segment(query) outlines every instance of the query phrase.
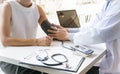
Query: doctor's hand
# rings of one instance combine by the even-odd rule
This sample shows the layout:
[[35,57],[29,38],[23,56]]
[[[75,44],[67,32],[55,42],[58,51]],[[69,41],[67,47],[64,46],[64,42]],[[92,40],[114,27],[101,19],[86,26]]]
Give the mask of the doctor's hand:
[[54,23],[51,24],[53,29],[62,29],[65,28],[59,25],[53,24]]
[[45,37],[39,38],[38,38],[36,43],[38,43],[35,45],[40,46],[50,46],[50,45],[52,42],[53,38],[48,36]]
[[62,40],[66,41],[64,40],[69,40],[69,38],[68,31],[66,30],[67,29],[59,26],[56,27],[55,26],[51,27],[52,29],[53,30],[49,29],[48,32],[52,33],[47,35],[49,36],[52,37],[55,39]]
[[64,29],[68,32],[69,32],[69,28],[65,28],[59,25],[53,24],[54,23],[50,24],[53,26],[51,27],[52,29],[57,31],[59,29]]

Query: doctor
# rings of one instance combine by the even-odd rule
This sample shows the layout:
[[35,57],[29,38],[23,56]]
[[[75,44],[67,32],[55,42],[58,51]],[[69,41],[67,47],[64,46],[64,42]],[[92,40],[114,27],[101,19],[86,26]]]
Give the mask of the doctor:
[[[71,40],[76,44],[88,45],[91,44],[104,43],[106,44],[107,52],[106,50],[106,55],[103,61],[101,62],[100,67],[99,73],[102,74],[120,74],[120,7],[119,3],[120,5],[120,0],[106,0],[106,4],[104,6],[102,10],[97,16],[95,20],[94,19],[93,23],[90,23],[89,26],[85,27],[81,27],[79,32],[75,33],[69,33],[69,31],[64,28],[60,26],[55,26],[58,27],[58,31],[48,30],[48,31],[53,33],[54,34],[49,34],[49,36],[53,37],[60,40]],[[55,29],[57,28],[52,27]]]

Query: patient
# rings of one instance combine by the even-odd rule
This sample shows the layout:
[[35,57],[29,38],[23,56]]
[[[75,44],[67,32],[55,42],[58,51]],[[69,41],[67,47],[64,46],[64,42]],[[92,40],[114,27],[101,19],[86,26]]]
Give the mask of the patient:
[[[0,13],[1,14],[0,18],[3,18],[0,21],[0,35],[1,41],[4,47],[5,46],[50,46],[51,42],[52,42],[52,38],[48,36],[43,37],[39,38],[36,38],[37,29],[38,25],[39,22],[40,26],[42,25],[45,25],[45,23],[49,23],[49,21],[48,21],[46,16],[42,8],[34,3],[33,4],[32,0],[14,0],[6,2],[3,5],[2,9]],[[0,65],[2,70],[7,74],[41,74],[41,72],[36,71],[25,68],[10,64],[3,62],[1,62]]]
[[2,2],[4,1],[0,0],[0,8],[1,10]]
[[4,0],[0,0],[0,3],[4,2],[2,1]]

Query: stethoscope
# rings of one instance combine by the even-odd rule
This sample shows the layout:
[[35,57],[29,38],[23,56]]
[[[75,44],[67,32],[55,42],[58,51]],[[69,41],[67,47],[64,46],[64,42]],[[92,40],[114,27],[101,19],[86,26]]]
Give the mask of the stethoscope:
[[[47,51],[43,51],[47,54],[46,55],[45,57],[42,57],[38,55],[36,55],[36,59],[41,62],[45,65],[51,66],[55,66],[62,65],[64,63],[68,62],[68,61],[67,57],[63,54],[59,53],[54,54],[51,56],[52,60],[53,60],[57,63],[51,64],[44,62],[48,60],[49,60],[48,54]],[[61,57],[65,59],[63,60],[58,60],[58,57]]]

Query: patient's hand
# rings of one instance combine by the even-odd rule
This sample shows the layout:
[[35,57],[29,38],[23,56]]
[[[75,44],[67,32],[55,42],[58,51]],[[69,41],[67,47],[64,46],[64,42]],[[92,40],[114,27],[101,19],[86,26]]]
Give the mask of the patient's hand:
[[53,38],[48,36],[44,37],[37,39],[37,45],[40,46],[50,46],[50,45],[52,42]]

